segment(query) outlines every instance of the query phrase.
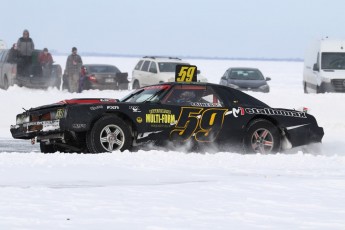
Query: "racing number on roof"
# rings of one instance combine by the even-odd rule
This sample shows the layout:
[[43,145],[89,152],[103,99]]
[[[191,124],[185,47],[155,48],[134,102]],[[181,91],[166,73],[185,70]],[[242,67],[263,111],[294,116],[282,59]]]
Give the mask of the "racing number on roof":
[[196,82],[197,80],[197,67],[193,65],[178,65],[176,66],[175,77],[175,81],[178,82]]
[[173,140],[187,141],[191,136],[194,136],[195,140],[201,142],[213,142],[216,138],[223,125],[224,118],[225,114],[228,110],[219,108],[211,108],[207,109],[191,107],[182,107],[180,115],[176,125],[174,129],[170,133],[170,138]]

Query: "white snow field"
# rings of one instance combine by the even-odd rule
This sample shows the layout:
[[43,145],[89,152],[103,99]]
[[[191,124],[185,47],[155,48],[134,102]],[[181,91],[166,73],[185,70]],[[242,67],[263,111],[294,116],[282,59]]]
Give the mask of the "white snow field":
[[[31,145],[29,141],[13,140],[9,131],[10,125],[15,123],[15,115],[25,109],[70,98],[94,97],[121,98],[130,91],[88,91],[81,94],[73,94],[52,89],[46,91],[15,87],[11,87],[8,91],[0,90],[1,117],[0,124],[0,229],[8,230],[27,229],[41,230],[52,229],[143,229],[151,230],[187,229],[345,229],[345,137],[344,106],[345,94],[330,93],[326,94],[304,94],[302,88],[303,62],[246,61],[217,60],[187,60],[197,66],[210,82],[217,83],[227,68],[239,66],[246,67],[256,67],[272,79],[269,83],[271,87],[271,93],[249,93],[273,107],[284,108],[308,108],[325,132],[323,143],[293,149],[274,155],[247,155],[231,152],[207,153],[190,153],[153,149],[149,151],[140,150],[132,153],[127,151],[99,154],[40,154],[38,145]],[[83,57],[84,63],[107,63],[116,65],[122,71],[129,71],[129,76],[139,58]],[[53,57],[64,69],[66,56]]]

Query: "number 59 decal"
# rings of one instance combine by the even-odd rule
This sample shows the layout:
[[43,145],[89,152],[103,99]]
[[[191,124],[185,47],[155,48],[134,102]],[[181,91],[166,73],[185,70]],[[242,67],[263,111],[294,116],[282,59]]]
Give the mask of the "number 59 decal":
[[176,125],[174,129],[170,133],[170,139],[175,140],[185,141],[191,138],[191,136],[194,136],[195,140],[201,142],[213,142],[216,138],[223,125],[224,118],[225,114],[228,110],[219,108],[211,108],[207,109],[191,107],[182,107],[180,115]]
[[197,80],[197,67],[193,65],[178,65],[176,66],[175,77],[175,81],[178,82],[196,82]]

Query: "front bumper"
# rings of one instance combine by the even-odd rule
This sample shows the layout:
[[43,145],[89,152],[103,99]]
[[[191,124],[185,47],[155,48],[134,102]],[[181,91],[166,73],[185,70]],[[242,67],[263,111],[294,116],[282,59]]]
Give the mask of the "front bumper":
[[320,93],[331,92],[345,92],[345,79],[333,79],[329,82],[322,82],[320,86],[319,91]]
[[295,147],[305,145],[312,143],[317,143],[321,142],[324,135],[324,131],[322,127],[307,125],[303,125],[305,126],[286,128],[285,133],[286,131],[286,136],[287,136],[292,145],[292,147]]
[[62,131],[61,126],[61,124],[60,120],[54,120],[50,121],[44,121],[30,122],[18,125],[11,125],[10,130],[13,137],[13,138],[20,139],[30,139],[40,135],[45,135],[53,133],[58,133]]
[[25,87],[39,89],[43,89],[59,85],[59,79],[53,78],[35,77],[37,76],[32,77],[26,76],[28,77],[18,76],[14,79],[14,81],[13,83],[19,86],[23,86]]

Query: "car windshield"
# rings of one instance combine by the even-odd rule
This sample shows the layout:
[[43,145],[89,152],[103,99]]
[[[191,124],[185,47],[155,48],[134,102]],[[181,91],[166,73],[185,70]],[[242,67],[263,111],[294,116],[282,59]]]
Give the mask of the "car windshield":
[[152,102],[156,102],[160,100],[170,88],[170,85],[157,85],[155,86],[150,86],[138,89],[133,92],[129,95],[128,95],[119,101],[124,102],[135,102],[133,103],[146,102],[148,101]]
[[324,69],[345,69],[345,53],[322,53],[321,62],[321,68]]
[[160,62],[158,63],[159,69],[159,71],[162,72],[175,72],[176,68],[176,65],[190,65],[187,63],[183,63],[177,62],[179,63],[171,62]]
[[244,70],[241,69],[237,70],[231,70],[230,77],[230,79],[239,80],[264,80],[264,78],[262,74],[257,70]]
[[109,72],[107,66],[87,66],[87,71],[90,73],[104,73]]

